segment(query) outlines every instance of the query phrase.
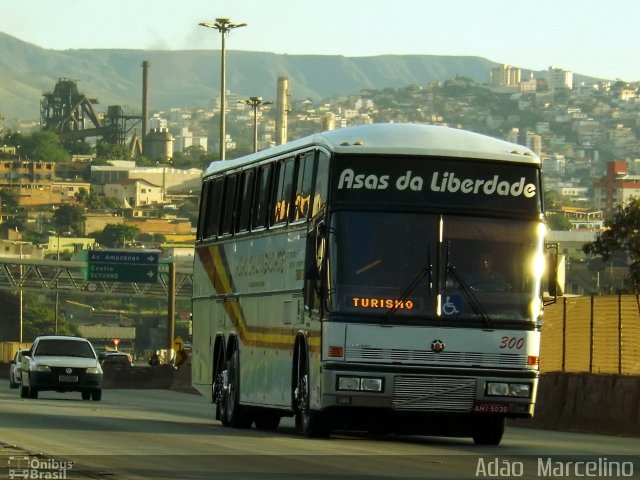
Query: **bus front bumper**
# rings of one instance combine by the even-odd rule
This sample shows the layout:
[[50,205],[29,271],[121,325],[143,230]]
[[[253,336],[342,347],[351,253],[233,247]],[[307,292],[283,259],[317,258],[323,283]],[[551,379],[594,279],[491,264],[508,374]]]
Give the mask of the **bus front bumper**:
[[531,370],[522,371],[455,368],[451,369],[384,366],[332,364],[323,366],[322,377],[322,395],[320,409],[341,407],[350,408],[381,408],[400,413],[433,413],[495,415],[510,417],[532,417],[534,410],[539,372]]

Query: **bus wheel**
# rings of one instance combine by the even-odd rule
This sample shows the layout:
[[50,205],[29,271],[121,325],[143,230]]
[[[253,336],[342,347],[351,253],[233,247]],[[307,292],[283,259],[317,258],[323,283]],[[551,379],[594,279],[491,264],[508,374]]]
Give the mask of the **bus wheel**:
[[254,413],[254,422],[257,429],[264,430],[276,430],[280,423],[281,415],[277,413],[268,411],[258,411]]
[[295,418],[296,427],[304,436],[317,438],[329,436],[330,430],[323,420],[323,415],[319,412],[310,409],[308,362],[306,355],[299,351],[297,383],[294,394],[296,411]]
[[505,417],[489,416],[486,417],[474,417],[472,425],[472,437],[476,445],[499,445],[503,436],[505,425]]
[[212,395],[212,402],[215,403],[216,408],[215,419],[221,421],[222,425],[228,426],[226,410],[226,402],[224,384],[224,370],[225,366],[224,355],[224,349],[220,348],[217,355],[218,357],[214,364],[214,371],[212,379],[212,387],[211,391]]
[[233,352],[231,358],[227,363],[228,387],[225,397],[225,406],[224,408],[228,425],[234,428],[250,428],[253,421],[248,411],[240,405],[240,382],[239,359],[239,353],[236,347]]

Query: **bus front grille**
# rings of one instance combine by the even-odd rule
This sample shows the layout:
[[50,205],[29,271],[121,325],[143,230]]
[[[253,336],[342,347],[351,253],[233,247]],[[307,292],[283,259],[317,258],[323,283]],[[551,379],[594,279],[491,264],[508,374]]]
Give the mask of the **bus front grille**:
[[396,376],[394,382],[392,405],[394,409],[403,410],[440,411],[463,412],[471,411],[474,403],[476,392],[476,382],[475,378],[453,377]]
[[448,351],[436,353],[428,350],[394,349],[366,347],[347,347],[345,357],[347,361],[366,361],[389,362],[466,366],[491,366],[523,368],[527,366],[527,356],[520,354],[502,354],[475,352],[458,352]]

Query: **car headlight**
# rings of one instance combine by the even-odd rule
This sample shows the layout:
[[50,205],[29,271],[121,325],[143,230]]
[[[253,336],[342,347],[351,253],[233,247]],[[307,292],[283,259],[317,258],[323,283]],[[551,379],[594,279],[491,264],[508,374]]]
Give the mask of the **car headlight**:
[[86,369],[86,373],[89,374],[101,374],[102,372],[102,370],[98,367],[90,367]]
[[35,369],[35,371],[40,372],[51,372],[51,370],[49,366],[47,365],[38,364]]

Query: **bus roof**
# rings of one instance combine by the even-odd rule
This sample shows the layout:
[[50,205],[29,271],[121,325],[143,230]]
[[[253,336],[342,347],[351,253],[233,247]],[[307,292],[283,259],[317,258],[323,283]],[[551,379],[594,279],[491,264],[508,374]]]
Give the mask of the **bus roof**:
[[213,162],[206,171],[205,176],[221,171],[257,162],[264,159],[282,155],[308,147],[323,146],[336,153],[361,154],[413,155],[484,159],[509,162],[527,163],[537,165],[541,163],[539,158],[531,149],[512,143],[469,131],[440,126],[417,124],[385,123],[354,126],[317,133],[297,140],[236,159],[222,162],[218,161]]

